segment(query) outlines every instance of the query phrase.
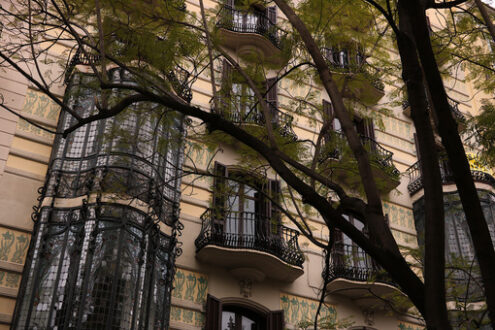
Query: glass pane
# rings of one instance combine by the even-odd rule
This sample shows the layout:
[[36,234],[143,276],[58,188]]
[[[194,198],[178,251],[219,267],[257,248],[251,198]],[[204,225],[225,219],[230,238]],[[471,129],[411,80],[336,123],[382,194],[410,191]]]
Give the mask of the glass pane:
[[222,314],[222,325],[221,329],[224,330],[234,330],[236,325],[235,324],[235,313],[226,311],[223,311]]

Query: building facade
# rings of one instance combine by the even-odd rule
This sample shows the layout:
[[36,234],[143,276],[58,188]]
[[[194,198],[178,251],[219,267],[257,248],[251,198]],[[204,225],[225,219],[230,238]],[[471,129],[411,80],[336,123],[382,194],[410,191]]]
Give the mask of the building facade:
[[[140,104],[113,118],[97,121],[78,129],[63,139],[3,110],[0,116],[0,328],[43,329],[310,329],[319,304],[321,288],[327,281],[327,293],[320,314],[321,321],[348,329],[423,329],[423,321],[408,311],[407,299],[394,282],[347,236],[340,234],[330,258],[330,271],[323,273],[324,257],[321,250],[305,239],[281,209],[281,195],[287,187],[270,169],[263,178],[247,173],[235,142],[218,138],[215,150],[203,146],[184,130],[184,119],[152,104]],[[424,220],[422,182],[409,108],[406,103],[374,119],[354,117],[355,126],[371,156],[372,168],[384,196],[383,208],[394,237],[403,250],[419,248]],[[286,23],[277,7],[245,9],[231,2],[220,5],[206,0],[206,7],[219,10],[215,30],[223,48],[239,61],[256,56],[276,66],[283,62],[284,35],[277,26]],[[255,131],[266,123],[264,115],[253,103],[254,93],[239,79],[227,61],[218,61],[216,68],[219,98],[212,100],[209,78],[201,75],[189,89],[176,89],[176,93],[189,93],[191,104],[213,111]],[[314,140],[324,120],[295,113],[290,109],[294,96],[312,87],[323,110],[333,119],[331,101],[320,85],[298,87],[285,80],[278,81],[273,68],[266,79],[266,96],[274,129],[283,141]],[[73,123],[74,119],[12,69],[0,73],[0,92],[13,108],[34,123],[59,132]],[[461,256],[472,261],[474,252],[447,162],[442,163],[445,199],[448,256]],[[93,77],[85,72],[86,61],[75,54],[58,95],[83,115],[93,113],[99,90],[92,87]],[[359,179],[350,174],[355,169],[337,120],[331,122],[332,131],[325,139],[327,152],[317,166],[328,168],[328,175],[352,190],[360,191]],[[451,107],[461,122],[464,115],[476,115],[486,95],[477,92],[468,80],[448,79],[448,94],[455,102]],[[363,72],[363,78],[348,91],[370,108],[389,104],[392,86],[384,85],[375,75]],[[473,162],[473,178],[482,195],[483,205],[492,236],[495,241],[495,180],[491,170]],[[336,76],[345,77],[354,66],[366,67],[366,60],[359,47],[327,47],[324,53]],[[324,242],[330,236],[322,218],[308,211],[306,217],[316,238]],[[133,82],[132,74],[115,68],[110,71],[110,80]],[[215,176],[184,175],[190,169],[211,170]],[[188,10],[199,12],[198,2],[187,2]],[[474,295],[482,289],[474,286],[467,289]],[[178,73],[170,83],[181,80]],[[293,205],[287,211],[298,214]],[[452,281],[463,281],[461,274]],[[348,215],[349,222],[360,224]],[[385,297],[392,305],[382,303]]]

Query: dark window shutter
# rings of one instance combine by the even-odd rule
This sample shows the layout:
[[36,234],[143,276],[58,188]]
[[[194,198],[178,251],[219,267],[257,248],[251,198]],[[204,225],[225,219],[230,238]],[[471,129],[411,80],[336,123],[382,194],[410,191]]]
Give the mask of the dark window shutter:
[[267,15],[269,20],[269,26],[274,25],[276,25],[277,21],[277,13],[276,6],[271,6],[273,7],[268,7],[266,11],[267,11]]
[[232,67],[228,61],[224,59],[223,61],[222,70],[222,91],[224,95],[228,96],[231,94],[232,82]]
[[206,317],[205,330],[220,330],[221,322],[222,310],[221,301],[216,298],[208,294],[207,298],[206,307]]
[[[327,118],[324,118],[326,125],[327,121],[330,121],[331,119],[330,130],[335,130],[335,121],[334,117],[332,120],[332,118],[334,114],[333,107],[331,103],[325,100],[323,100],[323,106],[324,116]],[[328,142],[330,135],[331,134],[326,133],[325,136],[325,138]]]
[[214,228],[218,233],[223,232],[223,219],[225,215],[226,193],[226,181],[228,173],[227,172],[227,168],[223,165],[215,161],[214,175],[213,200],[213,206]]
[[269,78],[271,79],[267,79],[266,84],[267,91],[266,98],[267,101],[271,112],[273,122],[275,122],[279,119],[277,118],[278,110],[277,112],[278,106],[277,85],[277,78]]
[[[268,214],[270,218],[271,222],[271,233],[278,234],[280,230],[279,226],[281,222],[281,212],[279,208],[274,205],[270,202],[269,205],[269,213]],[[270,188],[269,195],[275,202],[280,203],[280,196],[281,192],[280,187],[280,182],[277,180],[269,180],[269,190]]]
[[270,330],[283,330],[284,328],[284,315],[283,310],[278,310],[280,311],[273,311],[268,314],[267,321],[267,329]]
[[375,140],[374,125],[372,119],[367,119],[365,123],[365,136],[366,136],[374,140]]

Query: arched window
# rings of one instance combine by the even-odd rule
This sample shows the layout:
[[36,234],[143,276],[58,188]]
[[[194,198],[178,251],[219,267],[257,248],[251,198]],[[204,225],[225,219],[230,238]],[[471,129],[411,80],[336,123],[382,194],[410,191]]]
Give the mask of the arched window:
[[205,330],[212,330],[280,330],[284,329],[284,319],[283,310],[275,311],[266,310],[262,311],[257,308],[251,307],[249,302],[243,303],[232,303],[228,302],[222,303],[222,301],[208,294],[206,309],[206,319]]

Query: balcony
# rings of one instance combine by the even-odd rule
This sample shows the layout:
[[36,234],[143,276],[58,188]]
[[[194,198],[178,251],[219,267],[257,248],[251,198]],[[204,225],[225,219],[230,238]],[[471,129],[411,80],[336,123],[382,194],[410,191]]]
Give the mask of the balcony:
[[[340,132],[332,132],[330,137],[325,146],[324,155],[320,160],[320,168],[325,172],[332,175],[333,179],[356,191],[360,191],[362,187],[361,179],[358,173],[357,163],[344,135]],[[400,184],[400,172],[394,165],[392,159],[393,153],[385,149],[378,143],[374,140],[365,136],[361,136],[361,142],[363,146],[367,151],[374,176],[377,182],[377,186],[381,193],[388,193]]]
[[229,211],[224,215],[219,215],[218,210],[209,209],[201,216],[202,224],[201,232],[195,241],[197,258],[203,262],[226,268],[235,275],[250,279],[260,281],[266,277],[276,280],[291,282],[303,274],[303,268],[304,256],[300,250],[298,243],[298,232],[273,221],[269,218],[250,212],[237,212]]
[[[367,308],[386,308],[394,299],[398,295],[405,298],[405,295],[386,273],[362,249],[355,245],[340,242],[335,244],[331,253],[331,262],[328,277],[327,292],[333,294],[337,294],[348,297],[356,302],[360,307]],[[394,307],[401,309],[407,309],[409,304]]]
[[330,69],[333,73],[334,79],[341,90],[345,86],[343,96],[353,99],[357,99],[362,103],[368,106],[376,104],[384,95],[384,85],[380,78],[379,72],[367,63],[364,56],[358,51],[352,52],[346,49],[324,48],[322,53],[326,59]]
[[[465,128],[466,119],[465,117],[459,109],[459,103],[454,101],[450,101],[450,107],[455,120],[456,120],[461,130]],[[403,114],[408,117],[411,118],[411,109],[410,104],[408,100],[405,100],[402,102]]]
[[280,64],[284,62],[282,54],[286,33],[278,28],[275,22],[267,16],[264,12],[254,9],[248,11],[236,9],[226,5],[224,5],[218,14],[218,20],[216,24],[219,41],[222,45],[233,50],[239,55],[251,57],[255,54],[256,60],[260,57],[269,62],[276,64]]
[[[252,126],[259,128],[264,128],[266,121],[265,117],[255,97],[249,96],[231,95],[230,97],[218,96],[210,101],[211,111],[219,115],[237,125]],[[271,115],[272,127],[282,136],[293,142],[297,140],[297,136],[293,130],[292,126],[293,120],[292,116],[279,110],[274,103],[267,102]]]
[[[420,162],[418,161],[408,168],[406,172],[409,176],[410,182],[408,185],[408,190],[411,196],[423,189],[423,183],[421,170],[420,166]],[[442,183],[445,185],[451,184],[455,184],[455,182],[452,170],[450,168],[447,157],[444,154],[440,159],[439,163],[440,167]],[[477,169],[471,169],[471,174],[475,183],[479,183],[486,184],[495,189],[495,179],[492,175],[487,172],[483,170]]]

